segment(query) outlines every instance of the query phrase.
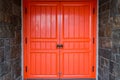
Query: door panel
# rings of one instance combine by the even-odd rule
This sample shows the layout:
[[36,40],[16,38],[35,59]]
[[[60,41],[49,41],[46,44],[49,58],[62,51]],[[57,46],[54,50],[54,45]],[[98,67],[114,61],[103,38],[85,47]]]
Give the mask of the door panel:
[[56,44],[60,43],[59,42],[58,29],[58,23],[57,25],[58,17],[57,18],[58,10],[58,4],[56,3],[31,3],[30,6],[30,26],[28,31],[29,35],[28,38],[29,36],[28,42],[29,40],[28,49],[29,53],[28,54],[29,59],[28,62],[28,77],[31,78],[59,78],[58,74],[59,64],[59,49],[56,49]]
[[64,46],[62,50],[61,48],[61,59],[60,57],[61,64],[60,66],[62,74],[61,78],[84,78],[91,77],[92,57],[92,35],[91,18],[91,8],[90,3],[82,3],[82,4],[78,2],[78,3],[63,2],[62,5],[62,21],[61,34],[62,34],[61,38],[61,42]]

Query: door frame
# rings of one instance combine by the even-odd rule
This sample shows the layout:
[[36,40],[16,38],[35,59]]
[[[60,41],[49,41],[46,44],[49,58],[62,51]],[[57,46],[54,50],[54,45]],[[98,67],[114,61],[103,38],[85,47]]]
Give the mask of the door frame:
[[[22,34],[21,38],[22,36],[21,42],[22,50],[21,54],[22,52],[21,57],[21,72],[22,80],[24,80],[25,76],[28,76],[24,74],[24,71],[27,69],[25,68],[26,64],[25,66],[26,60],[23,58],[26,58],[26,49],[25,51],[26,45],[25,46],[26,38],[26,34],[27,36],[26,31],[25,25],[26,26],[27,25],[26,22],[26,17],[30,15],[25,16],[27,15],[25,13],[27,12],[26,7],[28,6],[28,2],[31,0],[21,0],[21,6],[22,4],[21,8],[21,12],[22,18],[21,16],[22,20],[22,25],[21,36]],[[93,18],[94,22],[93,20],[94,24],[93,22],[94,26],[93,25],[94,32],[93,30],[94,34],[93,37],[94,35],[94,42],[95,40],[94,47],[94,51],[93,49],[94,53],[94,62],[95,70],[94,75],[96,76],[93,76],[97,78],[95,79],[98,80],[98,75],[97,77],[98,73],[98,45],[99,47],[98,40],[98,28],[99,30],[98,25],[98,18],[99,20],[98,15],[99,14],[98,11],[99,10],[98,7],[99,1],[97,0],[92,0],[92,1],[94,5],[93,6],[95,10],[95,13]],[[66,1],[70,1],[70,2],[74,0],[72,0],[57,0],[60,1],[64,1],[62,2]],[[56,1],[54,0],[46,0],[47,2],[52,1]],[[79,0],[75,0],[74,1],[74,2],[77,1],[81,1]],[[42,0],[40,1],[44,1],[44,2],[46,1]]]

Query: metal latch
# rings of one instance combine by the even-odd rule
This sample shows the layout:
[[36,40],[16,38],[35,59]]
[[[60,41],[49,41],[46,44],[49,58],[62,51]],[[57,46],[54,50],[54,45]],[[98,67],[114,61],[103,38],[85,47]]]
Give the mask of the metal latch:
[[63,44],[57,44],[56,47],[59,48],[63,48]]

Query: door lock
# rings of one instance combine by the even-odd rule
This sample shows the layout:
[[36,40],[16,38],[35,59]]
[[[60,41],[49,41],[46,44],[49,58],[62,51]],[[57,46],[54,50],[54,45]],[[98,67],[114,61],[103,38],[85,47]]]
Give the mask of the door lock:
[[57,46],[55,47],[59,48],[63,48],[63,44],[57,44]]

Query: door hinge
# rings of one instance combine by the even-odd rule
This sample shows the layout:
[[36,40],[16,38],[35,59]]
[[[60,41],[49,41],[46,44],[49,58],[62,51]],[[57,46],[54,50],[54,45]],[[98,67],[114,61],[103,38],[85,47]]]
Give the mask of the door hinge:
[[25,8],[25,14],[27,14],[27,8]]
[[94,72],[94,66],[92,66],[92,72]]
[[25,39],[25,43],[27,44],[27,36]]
[[95,41],[95,40],[93,37],[93,45]]
[[26,65],[25,69],[26,73],[28,71],[28,67]]
[[95,14],[95,8],[93,8],[93,14]]

